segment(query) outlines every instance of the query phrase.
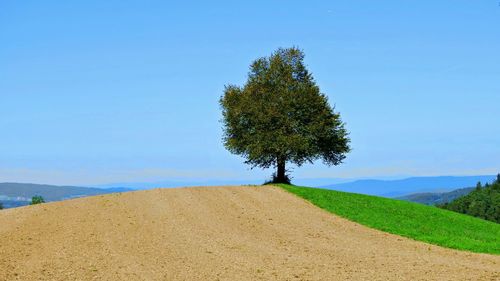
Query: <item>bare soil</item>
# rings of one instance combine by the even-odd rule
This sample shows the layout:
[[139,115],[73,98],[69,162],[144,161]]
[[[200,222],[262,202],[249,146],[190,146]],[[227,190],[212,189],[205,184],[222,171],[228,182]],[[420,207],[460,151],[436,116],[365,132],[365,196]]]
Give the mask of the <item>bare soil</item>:
[[500,280],[500,256],[457,251],[414,241],[368,228],[330,214],[295,196],[275,187],[205,187],[152,190],[99,196],[0,211],[0,280],[243,280]]

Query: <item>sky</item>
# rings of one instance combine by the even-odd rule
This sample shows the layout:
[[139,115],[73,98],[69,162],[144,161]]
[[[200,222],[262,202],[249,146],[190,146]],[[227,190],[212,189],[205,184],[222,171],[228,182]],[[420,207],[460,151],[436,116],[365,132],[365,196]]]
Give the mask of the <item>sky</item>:
[[0,1],[0,183],[5,181],[83,185],[96,185],[120,182],[153,182],[193,179],[256,181],[268,178],[272,170],[250,169],[239,156],[230,154],[222,145],[221,112],[218,101],[226,84],[242,85],[246,79],[250,63],[257,58],[270,55],[276,48],[297,46],[306,53],[305,61],[321,90],[340,114],[350,134],[352,150],[342,165],[330,167],[318,163],[293,168],[292,176],[297,179],[316,178],[386,178],[412,176],[497,174],[500,170],[500,7],[498,0],[320,1],[107,1]]

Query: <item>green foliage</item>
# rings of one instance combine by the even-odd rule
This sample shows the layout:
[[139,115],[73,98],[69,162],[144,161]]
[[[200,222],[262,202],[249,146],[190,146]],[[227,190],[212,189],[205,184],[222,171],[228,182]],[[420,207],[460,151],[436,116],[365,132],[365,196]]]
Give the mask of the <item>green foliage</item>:
[[458,198],[451,202],[439,206],[441,208],[465,214],[498,223],[500,223],[500,174],[496,181],[490,185],[486,183],[485,187],[481,187],[480,182],[474,191],[462,197]]
[[481,182],[478,182],[476,186],[476,190],[481,190],[482,187]]
[[251,64],[248,79],[244,86],[227,85],[220,101],[222,109],[224,135],[223,139],[225,147],[232,153],[242,156],[246,159],[245,163],[255,167],[267,168],[276,166],[275,182],[285,182],[286,162],[292,162],[298,166],[321,159],[328,165],[337,165],[341,163],[350,149],[348,134],[340,117],[329,104],[326,96],[322,93],[303,63],[304,55],[302,51],[296,48],[279,49],[270,56],[258,59]]
[[472,217],[430,206],[404,201],[365,195],[314,188],[299,187],[283,184],[278,185],[290,192],[295,194],[332,213],[367,226],[420,241],[456,249],[495,254],[500,254],[500,225]]
[[0,203],[0,210],[4,209],[4,207],[2,203]]
[[33,196],[30,205],[41,204],[41,203],[45,203],[45,201],[43,197],[41,196]]

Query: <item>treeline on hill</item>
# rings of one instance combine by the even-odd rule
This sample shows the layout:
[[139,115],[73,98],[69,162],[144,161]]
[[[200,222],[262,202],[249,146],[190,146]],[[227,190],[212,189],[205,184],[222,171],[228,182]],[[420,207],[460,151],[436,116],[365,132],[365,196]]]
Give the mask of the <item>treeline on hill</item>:
[[462,197],[460,197],[451,202],[440,205],[438,207],[484,219],[499,223],[500,223],[500,174],[498,174],[496,181],[491,184],[485,184],[484,188],[479,181],[474,191]]

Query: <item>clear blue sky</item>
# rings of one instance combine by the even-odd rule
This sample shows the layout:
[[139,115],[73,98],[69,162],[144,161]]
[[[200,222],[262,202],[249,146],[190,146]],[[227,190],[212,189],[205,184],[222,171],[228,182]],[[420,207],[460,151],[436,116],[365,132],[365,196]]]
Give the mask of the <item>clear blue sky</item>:
[[278,47],[298,46],[305,51],[307,64],[320,87],[341,114],[351,134],[353,151],[341,167],[327,167],[319,163],[294,169],[294,178],[318,178],[395,177],[401,176],[493,174],[500,170],[500,8],[497,0],[339,1],[213,1],[173,3],[169,1],[88,1],[0,1],[0,181],[39,182],[61,184],[96,184],[114,182],[160,181],[173,178],[262,179],[270,175],[271,171],[249,170],[239,157],[229,154],[221,144],[220,110],[218,100],[226,83],[243,84],[251,60],[269,54]]

